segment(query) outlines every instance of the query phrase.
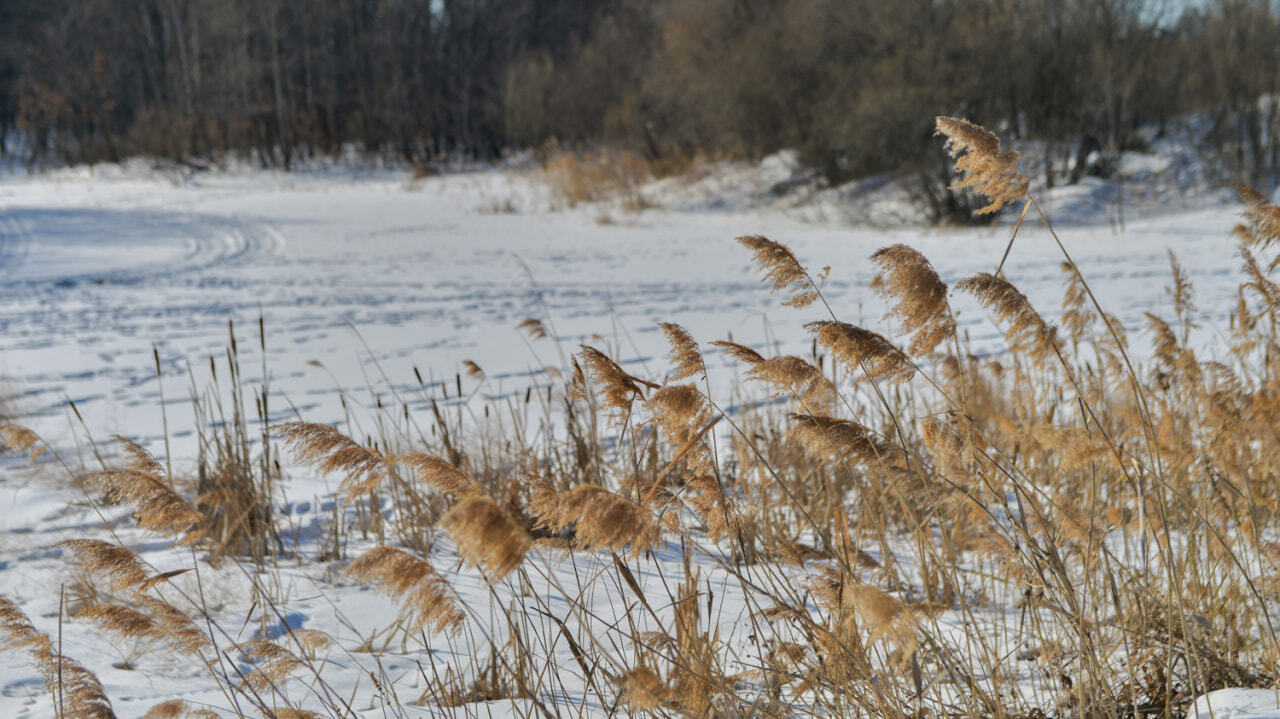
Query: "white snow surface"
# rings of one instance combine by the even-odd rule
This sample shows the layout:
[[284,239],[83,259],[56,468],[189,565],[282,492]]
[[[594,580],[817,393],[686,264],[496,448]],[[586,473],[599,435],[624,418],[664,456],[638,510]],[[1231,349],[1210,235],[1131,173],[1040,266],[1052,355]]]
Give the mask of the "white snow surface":
[[1280,719],[1280,695],[1276,690],[1231,688],[1214,691],[1197,699],[1195,703],[1188,711],[1187,719]]
[[[0,374],[29,425],[67,456],[86,460],[86,431],[105,448],[110,433],[134,438],[164,460],[166,422],[175,468],[190,468],[196,451],[189,394],[211,385],[210,362],[225,363],[229,323],[234,324],[248,386],[257,386],[266,363],[274,422],[300,418],[362,432],[379,401],[423,414],[430,398],[453,398],[464,359],[482,366],[486,381],[462,377],[463,392],[502,396],[537,382],[536,371],[587,342],[607,350],[639,376],[659,379],[668,369],[659,321],[679,322],[702,343],[727,337],[775,352],[806,354],[810,341],[802,326],[815,312],[780,307],[734,237],[757,232],[787,243],[810,268],[832,267],[825,295],[842,319],[885,331],[884,306],[870,290],[872,251],[902,241],[926,253],[947,282],[994,268],[1009,239],[1009,226],[957,229],[850,225],[838,202],[871,186],[821,191],[807,203],[761,201],[766,191],[794,169],[784,156],[757,167],[732,166],[691,186],[668,181],[648,187],[660,208],[632,214],[609,205],[558,209],[534,171],[514,169],[474,171],[414,180],[405,172],[345,168],[287,174],[242,168],[188,175],[154,171],[145,163],[0,176]],[[490,645],[478,632],[425,648],[387,632],[397,613],[393,601],[336,579],[341,566],[320,561],[280,566],[280,616],[251,601],[246,568],[199,563],[207,601],[236,640],[316,628],[336,638],[322,658],[326,679],[359,716],[440,716],[442,709],[410,706],[434,672],[465,665]],[[1045,204],[1062,222],[1058,232],[1107,308],[1132,330],[1132,343],[1145,353],[1143,312],[1170,314],[1168,251],[1175,252],[1194,284],[1205,337],[1225,331],[1241,264],[1229,235],[1237,210],[1217,193],[1178,203],[1177,194],[1133,195],[1122,219],[1076,210],[1103,191],[1086,185],[1049,192]],[[192,553],[132,527],[125,508],[98,509],[47,467],[14,460],[0,464],[0,594],[17,602],[43,632],[58,632],[59,590],[75,580],[55,542],[82,536],[119,539],[160,571],[191,566]],[[111,643],[82,622],[68,621],[61,628],[64,651],[98,673],[119,717],[138,717],[158,701],[178,697],[230,713],[227,699],[203,670],[158,651]],[[1010,253],[1004,272],[1048,315],[1056,317],[1063,281],[1060,252],[1039,224],[1027,224]],[[51,717],[54,711],[38,674],[19,651],[0,656],[0,717]],[[501,625],[489,615],[523,590],[508,583],[491,589],[442,542],[434,558],[481,624]],[[333,482],[293,468],[285,490],[287,521],[302,534],[322,523],[334,503]],[[580,558],[575,565],[551,556],[531,559],[545,610],[568,618],[556,584],[576,582],[606,558]],[[609,708],[588,704],[573,656],[544,621],[551,660],[565,677],[565,694],[551,701],[568,715],[605,714]],[[1215,718],[1278,717],[1273,695],[1231,690],[1210,694]],[[735,642],[746,606],[729,577],[706,561],[726,642]],[[1000,351],[1003,338],[973,302],[955,297],[959,318],[976,351]],[[675,549],[639,566],[646,588],[680,572]],[[532,715],[522,701],[498,701],[449,710],[465,716]],[[602,585],[587,594],[602,624],[626,611]],[[551,321],[557,341],[530,342],[514,326],[528,316]],[[290,698],[316,707],[321,692],[303,678],[291,681]],[[369,671],[391,684],[404,707],[388,707],[369,681]],[[728,359],[709,353],[713,387],[728,390]],[[1157,172],[1167,165],[1148,159],[1125,165],[1135,172]],[[172,581],[183,593],[200,591],[193,575]],[[265,358],[258,348],[258,317],[266,328]],[[377,658],[361,645],[385,646]],[[433,387],[421,391],[414,369]]]

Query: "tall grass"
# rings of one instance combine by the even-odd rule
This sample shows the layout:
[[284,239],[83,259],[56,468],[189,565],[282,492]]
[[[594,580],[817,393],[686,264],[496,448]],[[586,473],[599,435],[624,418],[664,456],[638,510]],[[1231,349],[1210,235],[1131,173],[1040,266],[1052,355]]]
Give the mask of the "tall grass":
[[[223,460],[203,462],[199,497],[188,501],[144,449],[125,441],[127,464],[96,479],[112,498],[135,503],[139,525],[218,553],[258,562],[280,547],[273,526],[271,436],[283,438],[297,463],[341,476],[333,530],[345,546],[361,515],[370,540],[343,575],[393,597],[402,613],[393,624],[403,646],[485,649],[403,701],[441,711],[496,699],[520,699],[518,713],[548,717],[581,714],[580,706],[666,716],[1179,717],[1193,696],[1226,686],[1274,686],[1280,650],[1274,623],[1280,592],[1280,316],[1280,286],[1273,281],[1280,206],[1243,187],[1244,222],[1234,231],[1245,263],[1238,304],[1216,347],[1193,349],[1194,291],[1175,258],[1170,262],[1174,316],[1148,315],[1152,359],[1137,363],[1125,330],[1101,305],[1060,241],[1065,293],[1057,324],[1002,274],[1008,256],[991,259],[996,269],[947,286],[924,255],[902,244],[871,255],[892,321],[874,329],[851,324],[826,303],[819,282],[787,245],[758,235],[739,238],[782,303],[811,312],[812,356],[771,356],[729,340],[700,341],[674,322],[661,325],[672,349],[666,376],[638,377],[603,350],[587,345],[520,394],[464,401],[459,374],[452,407],[439,405],[451,389],[418,382],[433,411],[417,418],[405,406],[384,408],[378,438],[364,443],[327,425],[296,422],[265,430],[256,445],[240,399],[213,455],[262,470],[249,479],[223,472]],[[106,632],[159,641],[181,636],[228,696],[223,715],[352,715],[351,707],[325,688],[325,666],[311,660],[301,637],[242,645],[251,675],[213,648],[231,640],[198,597],[180,596],[124,547],[83,542],[67,546],[117,598],[79,611]],[[957,159],[958,188],[979,192],[992,212],[1008,204],[1021,212],[1010,246],[1026,218],[1043,218],[1012,153],[982,127],[942,117],[937,125]],[[1005,352],[975,357],[958,334],[950,302],[955,292],[973,295],[1008,338]],[[440,557],[455,557],[481,579],[496,610],[487,617],[461,599],[460,573]],[[713,353],[742,364],[742,383],[726,395],[712,393],[706,367]],[[44,669],[54,655],[19,614],[2,605],[10,645],[38,647]],[[65,701],[103,705],[89,682],[79,679]],[[302,673],[314,689],[301,701],[278,690]],[[560,342],[541,320],[524,321],[533,342]],[[398,696],[374,679],[390,715],[407,716]],[[742,613],[729,625],[719,616],[727,590]],[[241,502],[208,488],[251,487]],[[257,574],[262,602],[283,604]],[[237,544],[225,538],[242,525],[258,527]],[[598,613],[602,594],[618,618]],[[264,388],[257,425],[267,425]],[[570,611],[550,612],[552,595]],[[478,366],[467,381],[486,381]]]

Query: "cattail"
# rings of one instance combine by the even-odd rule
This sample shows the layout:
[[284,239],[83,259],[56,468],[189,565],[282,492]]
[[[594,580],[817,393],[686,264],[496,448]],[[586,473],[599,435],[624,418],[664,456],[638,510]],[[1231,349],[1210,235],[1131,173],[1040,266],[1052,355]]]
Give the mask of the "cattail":
[[1234,188],[1241,203],[1246,206],[1242,214],[1246,222],[1236,226],[1233,232],[1244,244],[1259,247],[1263,249],[1280,240],[1280,208],[1264,194],[1244,184],[1236,184]]
[[489,496],[471,495],[463,499],[441,518],[439,524],[454,540],[463,557],[483,567],[492,574],[494,580],[499,580],[522,562],[533,541],[526,531],[518,525]]
[[989,200],[989,204],[977,210],[975,214],[987,214],[997,212],[1007,204],[1018,201],[1026,195],[1029,185],[1028,178],[1018,172],[1019,153],[1015,151],[1002,152],[1000,140],[984,128],[966,120],[941,116],[936,118],[936,133],[946,136],[945,148],[954,157],[954,171],[963,177],[952,185],[951,189],[973,188]]
[[537,340],[546,338],[548,333],[542,321],[535,318],[526,318],[517,324],[517,328],[525,331],[532,339]]
[[817,335],[818,342],[825,347],[837,358],[844,362],[850,370],[859,369],[871,380],[881,380],[893,383],[907,380],[914,374],[915,368],[908,356],[882,336],[872,331],[842,322],[828,320],[807,323],[806,328]]
[[932,352],[936,346],[954,335],[956,326],[947,301],[947,285],[943,283],[927,258],[907,245],[897,244],[879,250],[870,257],[881,269],[884,274],[878,275],[874,284],[886,295],[896,301],[891,312],[902,322],[904,332],[913,335],[908,351],[911,355],[920,356]]
[[813,454],[823,458],[878,463],[890,457],[892,450],[869,429],[856,422],[822,415],[795,414],[791,416],[795,423],[787,435]]
[[387,459],[377,450],[364,447],[330,425],[302,422],[291,422],[278,425],[273,428],[285,441],[297,461],[312,465],[322,473],[340,472],[345,476],[339,487],[348,501],[358,495],[374,489],[389,470]]
[[630,544],[632,557],[637,557],[661,542],[661,530],[646,510],[638,504],[596,485],[581,485],[569,491],[556,494],[553,501],[545,495],[546,487],[541,490],[544,494],[529,508],[539,517],[539,526],[557,532],[572,528],[576,545],[590,551],[618,551]]
[[142,562],[135,553],[124,547],[99,540],[82,538],[62,541],[55,545],[72,553],[79,564],[89,571],[106,575],[110,589],[121,590],[135,588],[147,581],[147,572]]
[[486,374],[478,364],[471,360],[464,360],[462,363],[467,376],[478,381],[482,381],[486,378]]
[[466,475],[446,460],[437,456],[414,452],[397,457],[399,460],[413,468],[419,480],[436,490],[459,498],[471,494],[485,494],[484,489],[477,481]]
[[609,357],[593,347],[582,345],[580,354],[595,380],[603,386],[604,405],[625,412],[630,410],[632,401],[637,397],[644,397],[640,385],[656,389],[660,386],[637,378],[627,373]]
[[1056,351],[1057,339],[1055,328],[1045,322],[1030,304],[1026,297],[1004,278],[988,273],[981,273],[957,283],[957,288],[974,296],[1001,321],[1007,323],[1006,336],[1014,347],[1043,356]]
[[365,554],[350,565],[345,573],[357,580],[374,584],[389,595],[402,597],[403,607],[411,616],[410,630],[415,633],[428,625],[438,632],[452,632],[460,628],[466,617],[453,596],[448,584],[425,560],[416,558],[404,551],[390,547],[379,547]]
[[757,265],[764,274],[764,281],[770,284],[772,291],[790,290],[791,296],[781,304],[798,308],[806,307],[816,301],[820,296],[810,279],[807,273],[787,246],[759,235],[737,237],[737,241],[752,251]]
[[663,322],[660,325],[671,347],[670,355],[676,370],[672,380],[681,380],[699,374],[705,374],[706,369],[703,357],[698,344],[686,330],[678,324]]

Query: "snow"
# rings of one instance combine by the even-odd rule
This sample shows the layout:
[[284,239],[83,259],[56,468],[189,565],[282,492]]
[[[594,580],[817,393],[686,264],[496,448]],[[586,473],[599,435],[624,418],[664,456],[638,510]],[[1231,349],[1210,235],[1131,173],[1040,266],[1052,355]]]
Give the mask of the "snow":
[[1276,690],[1231,688],[1214,691],[1197,699],[1194,705],[1188,709],[1187,719],[1280,719],[1280,695]]
[[[701,342],[724,338],[797,355],[808,351],[807,312],[778,307],[733,237],[758,232],[787,243],[811,268],[832,267],[825,294],[844,320],[880,327],[884,309],[868,287],[874,272],[866,258],[879,247],[905,241],[928,255],[948,282],[993,267],[1008,243],[1009,227],[930,229],[848,225],[850,198],[895,218],[909,211],[899,190],[873,181],[824,190],[805,183],[776,200],[771,189],[797,178],[794,158],[781,154],[757,166],[727,163],[692,182],[660,181],[642,189],[659,207],[635,214],[610,206],[557,210],[535,171],[516,169],[470,171],[417,180],[395,169],[345,168],[289,174],[238,168],[185,175],[140,163],[0,177],[0,369],[28,423],[70,459],[92,464],[91,442],[107,448],[112,432],[134,438],[164,460],[166,423],[175,465],[188,468],[195,455],[195,419],[187,396],[212,386],[211,362],[224,365],[230,323],[234,328],[248,387],[269,376],[274,422],[296,418],[339,424],[353,434],[370,427],[380,401],[421,412],[461,381],[464,392],[500,397],[538,382],[538,370],[587,342],[601,345],[639,376],[662,376],[667,348],[656,322],[678,321]],[[340,579],[340,562],[284,564],[272,574],[281,617],[251,599],[249,568],[199,561],[200,572],[173,579],[173,592],[204,598],[235,641],[305,628],[321,630],[335,639],[321,662],[334,695],[352,698],[358,716],[394,715],[369,677],[393,686],[407,716],[437,716],[439,710],[408,706],[435,673],[464,665],[505,641],[476,631],[429,647],[393,630],[395,602]],[[1146,311],[1169,312],[1167,251],[1175,252],[1194,284],[1205,337],[1225,329],[1240,262],[1229,234],[1237,210],[1218,192],[1179,206],[1175,190],[1133,195],[1122,224],[1093,215],[1108,190],[1092,180],[1045,195],[1065,243],[1109,310],[1136,333]],[[58,632],[60,596],[76,581],[55,542],[81,536],[116,537],[161,571],[191,566],[193,555],[132,527],[126,509],[99,510],[48,466],[0,463],[0,595],[14,599],[43,631]],[[225,708],[227,700],[205,671],[154,648],[111,644],[82,622],[62,625],[64,651],[97,671],[119,717],[140,717],[151,705],[178,694],[196,704]],[[556,588],[579,585],[608,559],[586,556],[569,563],[550,555],[530,562],[544,610],[571,623],[610,627],[627,613],[606,586],[589,589],[589,613],[573,610]],[[1055,316],[1063,278],[1058,250],[1042,228],[1022,230],[1005,272],[1047,314]],[[53,712],[39,676],[19,651],[0,656],[0,717],[49,717]],[[521,587],[509,581],[491,588],[444,541],[432,553],[482,627]],[[332,510],[333,482],[292,470],[285,490],[291,521],[304,535]],[[583,706],[584,681],[555,624],[543,621],[528,627],[565,680],[565,712],[604,715],[609,707]],[[709,550],[701,565],[718,597],[715,619],[727,644],[744,646],[746,603]],[[1229,690],[1208,695],[1216,718],[1278,716],[1273,693]],[[976,351],[999,351],[1003,340],[976,305],[957,297],[959,320]],[[678,550],[634,568],[646,589],[681,573]],[[466,704],[459,716],[528,716],[536,713],[524,699]],[[552,321],[555,341],[530,342],[514,326],[528,316]],[[1172,159],[1125,158],[1124,173],[1168,173]],[[287,687],[291,699],[322,705],[324,689],[298,678]],[[727,359],[709,352],[713,387],[727,393],[732,373]],[[455,378],[465,359],[481,365],[488,379]],[[963,633],[963,620],[943,618],[943,626]],[[264,357],[257,334],[259,316],[266,329]],[[70,399],[84,423],[67,412]]]

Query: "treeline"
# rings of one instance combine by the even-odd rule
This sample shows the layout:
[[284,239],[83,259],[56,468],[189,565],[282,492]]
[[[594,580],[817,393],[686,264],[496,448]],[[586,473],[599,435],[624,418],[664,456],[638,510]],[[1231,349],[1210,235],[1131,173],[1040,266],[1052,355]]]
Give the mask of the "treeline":
[[1202,140],[1255,185],[1271,181],[1279,163],[1276,99],[1280,86],[1280,22],[1268,0],[1210,0],[1200,7],[1157,0],[454,0],[0,0],[0,141],[34,161],[104,161],[142,153],[186,160],[239,152],[287,168],[296,158],[334,153],[347,146],[423,164],[454,153],[489,159],[512,147],[607,142],[657,158],[702,150],[756,157],[789,146],[832,182],[887,170],[934,173],[941,161],[930,135],[935,114],[964,115],[1013,136],[1046,140],[1046,164],[1068,169],[1058,181],[1076,180],[1086,165],[1070,158],[1131,147],[1143,126],[1163,128],[1176,118],[1198,117]]

